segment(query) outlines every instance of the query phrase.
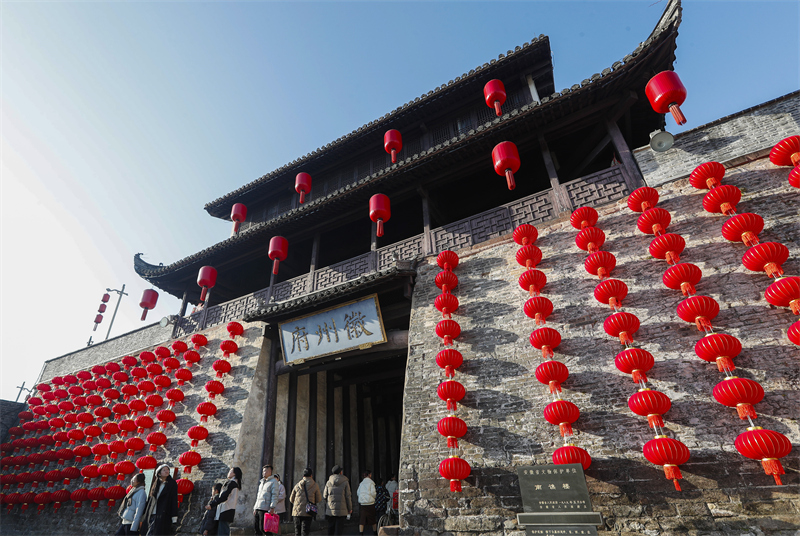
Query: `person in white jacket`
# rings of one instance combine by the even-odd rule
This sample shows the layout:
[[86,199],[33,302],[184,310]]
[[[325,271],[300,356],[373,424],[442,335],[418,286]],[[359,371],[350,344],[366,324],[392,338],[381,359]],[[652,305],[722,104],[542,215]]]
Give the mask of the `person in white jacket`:
[[272,465],[265,465],[262,469],[262,478],[259,483],[256,500],[253,509],[255,534],[262,536],[266,534],[264,530],[264,517],[266,513],[275,514],[278,506],[279,487],[280,483],[272,474]]
[[371,525],[374,534],[377,534],[377,521],[375,507],[375,501],[377,494],[375,483],[371,478],[371,470],[366,470],[363,475],[363,479],[358,488],[357,492],[357,496],[360,507],[359,533],[363,536],[366,525]]
[[275,508],[275,513],[279,515],[281,522],[285,522],[286,504],[285,500],[286,498],[286,489],[280,478],[280,475],[276,473],[275,477],[279,484],[279,489],[276,510]]
[[122,519],[121,525],[116,534],[118,536],[138,535],[141,521],[147,502],[147,494],[144,488],[145,480],[145,475],[142,473],[138,473],[131,478],[131,489],[121,503],[119,510],[119,514]]

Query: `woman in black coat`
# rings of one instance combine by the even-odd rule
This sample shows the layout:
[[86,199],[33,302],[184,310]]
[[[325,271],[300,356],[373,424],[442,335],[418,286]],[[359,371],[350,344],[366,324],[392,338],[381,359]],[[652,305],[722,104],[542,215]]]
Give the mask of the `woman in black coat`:
[[177,485],[171,474],[171,468],[165,464],[158,467],[155,478],[152,484],[144,517],[148,526],[146,536],[159,536],[173,534],[172,525],[178,521],[178,494]]

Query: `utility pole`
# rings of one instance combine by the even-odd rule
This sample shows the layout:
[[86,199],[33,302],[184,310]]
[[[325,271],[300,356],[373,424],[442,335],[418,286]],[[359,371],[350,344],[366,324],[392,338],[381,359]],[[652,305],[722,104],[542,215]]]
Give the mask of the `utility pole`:
[[14,402],[18,402],[23,390],[28,392],[31,393],[33,389],[27,388],[25,386],[25,382],[23,382],[21,386],[16,386],[19,390],[18,394]]
[[123,284],[121,290],[107,288],[106,291],[110,293],[110,292],[114,292],[118,294],[118,299],[109,327],[105,340],[109,339],[110,332],[112,327],[123,295],[129,295],[124,292],[125,288],[125,284]]

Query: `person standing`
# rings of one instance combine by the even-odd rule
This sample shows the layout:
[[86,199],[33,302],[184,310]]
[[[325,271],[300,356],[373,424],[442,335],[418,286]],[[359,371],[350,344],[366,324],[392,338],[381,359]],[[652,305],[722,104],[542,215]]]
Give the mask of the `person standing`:
[[221,536],[230,536],[230,524],[234,521],[236,510],[236,505],[238,501],[238,497],[242,482],[242,470],[238,467],[233,467],[229,471],[227,476],[229,480],[225,483],[221,494],[210,501],[205,510],[210,510],[219,505],[219,520],[217,534]]
[[177,485],[171,474],[171,469],[169,465],[163,464],[157,468],[146,506],[144,517],[148,524],[147,536],[157,536],[168,535],[172,533],[172,524],[177,523],[178,515]]
[[389,496],[382,479],[378,479],[376,490],[376,499],[375,501],[376,517],[381,518],[379,517],[388,511],[387,506],[389,500]]
[[387,511],[394,508],[394,495],[398,488],[397,475],[392,475],[390,479],[386,484],[386,488],[389,498],[387,506]]
[[311,522],[316,514],[316,504],[320,502],[322,497],[319,487],[313,478],[313,472],[310,468],[306,468],[303,474],[303,478],[294,486],[289,499],[293,506],[292,514],[294,518],[295,536],[309,536]]
[[144,488],[145,480],[145,476],[142,472],[134,475],[131,481],[131,488],[122,502],[118,511],[122,521],[118,530],[115,536],[120,536],[139,535],[139,530],[141,522],[147,502],[147,494]]
[[337,465],[333,467],[332,473],[325,485],[323,493],[323,498],[326,502],[326,509],[325,513],[328,520],[328,535],[339,535],[343,534],[344,522],[345,518],[352,513],[352,497],[349,480],[343,473],[343,469]]
[[[213,510],[206,510],[201,521],[199,532],[200,535],[205,536],[216,536],[218,523],[216,514],[218,509],[214,508]],[[207,504],[210,506],[212,500],[213,500],[220,494],[222,487],[222,483],[215,483],[212,488],[212,495]]]
[[371,478],[371,470],[366,470],[363,475],[363,479],[357,491],[357,495],[360,507],[359,533],[363,536],[366,525],[371,525],[374,534],[377,534],[377,523],[375,507],[375,501],[377,493],[374,481]]
[[281,522],[284,522],[285,515],[286,509],[286,489],[280,478],[280,475],[276,473],[275,477],[279,484],[278,500],[275,512],[278,515]]
[[259,483],[257,495],[253,511],[254,517],[254,524],[255,534],[262,536],[266,533],[264,529],[264,519],[266,513],[276,514],[279,490],[279,483],[276,478],[272,475],[272,465],[265,465],[262,469],[262,478]]

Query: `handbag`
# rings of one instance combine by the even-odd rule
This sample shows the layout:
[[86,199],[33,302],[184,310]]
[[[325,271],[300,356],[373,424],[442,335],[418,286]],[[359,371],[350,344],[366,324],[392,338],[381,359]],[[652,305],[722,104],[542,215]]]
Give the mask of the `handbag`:
[[267,511],[264,516],[264,531],[276,534],[280,534],[280,517],[276,514],[271,514]]
[[311,503],[309,500],[305,483],[303,483],[303,488],[307,502],[306,507],[306,513],[310,514],[313,519],[317,513],[317,508],[316,504]]

